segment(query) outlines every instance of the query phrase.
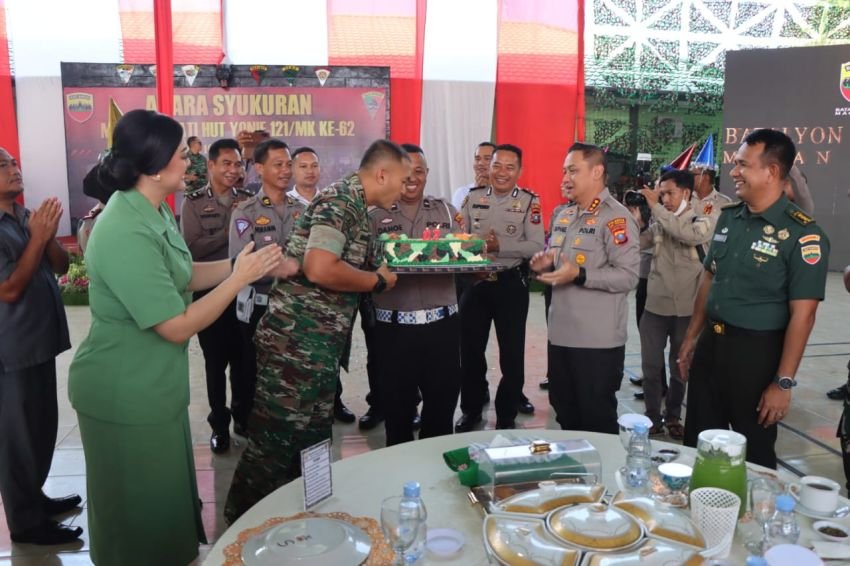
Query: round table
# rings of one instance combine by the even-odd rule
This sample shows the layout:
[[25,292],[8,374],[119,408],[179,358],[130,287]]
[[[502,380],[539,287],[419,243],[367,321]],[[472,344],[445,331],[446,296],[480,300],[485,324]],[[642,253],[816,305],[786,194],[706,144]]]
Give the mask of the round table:
[[[610,493],[618,491],[614,472],[624,464],[626,453],[617,435],[575,431],[526,429],[507,431],[477,431],[410,442],[336,461],[332,467],[334,496],[311,510],[319,512],[341,511],[354,516],[366,516],[378,519],[381,501],[386,497],[401,494],[405,481],[415,480],[421,483],[423,499],[427,507],[429,528],[452,528],[462,532],[466,538],[466,544],[461,553],[452,560],[427,559],[426,564],[477,566],[489,564],[483,544],[481,511],[473,506],[467,497],[468,489],[460,484],[456,476],[443,462],[442,453],[477,442],[488,443],[499,433],[508,436],[556,441],[572,439],[586,439],[599,451],[602,462],[602,481]],[[204,561],[204,565],[221,565],[224,560],[223,549],[234,542],[241,531],[261,524],[269,518],[292,515],[303,511],[303,482],[299,479],[281,487],[258,503],[233,524],[216,543]],[[681,451],[680,462],[693,465],[695,449],[653,440],[653,447],[674,447]],[[729,558],[732,562],[743,564],[746,552],[738,535]],[[798,516],[802,531],[800,543],[806,545],[813,535],[810,519]],[[780,472],[780,478],[787,482],[795,478]],[[751,464],[752,469],[776,473]]]

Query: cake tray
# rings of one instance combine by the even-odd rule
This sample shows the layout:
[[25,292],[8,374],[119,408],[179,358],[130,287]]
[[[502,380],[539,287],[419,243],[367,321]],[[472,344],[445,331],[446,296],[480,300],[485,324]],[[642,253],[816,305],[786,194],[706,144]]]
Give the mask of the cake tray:
[[388,266],[391,272],[398,274],[462,274],[488,272],[499,272],[507,269],[505,265],[498,263],[490,263],[488,264],[480,264],[462,265],[458,264],[452,265],[404,265],[394,266],[391,264]]

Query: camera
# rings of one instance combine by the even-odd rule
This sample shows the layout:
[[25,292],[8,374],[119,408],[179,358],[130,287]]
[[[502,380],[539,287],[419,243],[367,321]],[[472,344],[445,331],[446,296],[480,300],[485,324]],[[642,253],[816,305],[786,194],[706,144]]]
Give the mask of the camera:
[[643,227],[641,231],[645,230],[648,227],[651,216],[651,211],[647,200],[645,196],[636,190],[629,190],[624,193],[624,206],[632,208],[637,208],[640,212]]

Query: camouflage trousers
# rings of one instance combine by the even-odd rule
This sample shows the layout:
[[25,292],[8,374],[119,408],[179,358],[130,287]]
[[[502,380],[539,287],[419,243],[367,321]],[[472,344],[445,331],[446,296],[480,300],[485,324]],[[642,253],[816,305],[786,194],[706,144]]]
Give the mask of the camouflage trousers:
[[255,337],[258,367],[255,400],[248,422],[248,444],[238,463],[228,495],[224,512],[226,523],[231,524],[255,504],[276,489],[301,476],[300,451],[332,436],[332,413],[340,358],[346,335],[324,332],[321,323],[296,317],[268,313],[260,322]]

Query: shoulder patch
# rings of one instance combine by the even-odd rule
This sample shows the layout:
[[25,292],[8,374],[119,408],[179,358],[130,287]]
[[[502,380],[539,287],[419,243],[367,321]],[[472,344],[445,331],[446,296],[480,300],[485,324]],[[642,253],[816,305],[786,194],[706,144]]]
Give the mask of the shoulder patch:
[[627,223],[626,218],[620,217],[612,220],[607,223],[607,226],[612,235],[613,239],[615,245],[622,245],[628,242],[627,227]]
[[810,242],[820,242],[821,238],[819,234],[809,234],[799,238],[798,242],[801,244],[806,244]]
[[787,207],[785,213],[793,219],[798,223],[805,226],[815,221],[814,219],[806,214],[796,206],[792,205]]
[[241,236],[251,226],[251,222],[249,220],[242,218],[235,220],[235,225],[238,235]]

